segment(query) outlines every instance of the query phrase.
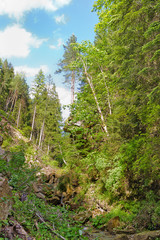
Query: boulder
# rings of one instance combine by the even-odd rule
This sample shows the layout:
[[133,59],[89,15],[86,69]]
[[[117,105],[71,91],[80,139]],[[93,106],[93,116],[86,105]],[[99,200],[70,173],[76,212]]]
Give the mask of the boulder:
[[130,239],[126,236],[128,235],[122,234],[124,235],[117,235],[115,239],[116,240],[128,240]]
[[128,227],[124,229],[119,229],[115,230],[115,233],[118,234],[131,234],[129,235],[136,233],[136,229],[135,228],[130,226],[131,227]]
[[133,238],[131,239],[138,240],[156,240],[160,239],[160,230],[157,230],[153,231],[148,231],[140,233],[133,235]]
[[110,219],[107,224],[107,230],[110,232],[108,233],[113,233],[113,229],[118,227],[120,224],[120,220],[119,216],[117,216],[115,217]]
[[33,189],[35,193],[42,192],[43,192],[43,185],[41,184],[37,184],[39,183],[34,182],[32,186],[33,186]]
[[3,233],[4,236],[5,234],[5,239],[12,239],[10,240],[18,239],[29,240],[33,240],[33,238],[29,236],[27,232],[25,230],[22,225],[18,224],[20,223],[18,222],[12,217],[10,217],[8,224],[3,227],[2,226],[1,233]]
[[81,212],[75,215],[74,218],[75,221],[80,222],[83,224],[84,224],[89,221],[89,220],[92,216],[92,213],[89,211],[84,211],[86,212]]
[[0,220],[4,220],[7,219],[9,213],[12,207],[12,201],[11,196],[12,198],[12,192],[10,187],[9,186],[7,178],[3,177],[0,177]]

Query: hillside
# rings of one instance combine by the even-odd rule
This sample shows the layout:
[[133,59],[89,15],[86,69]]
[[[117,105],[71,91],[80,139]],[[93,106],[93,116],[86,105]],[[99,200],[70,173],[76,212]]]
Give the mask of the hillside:
[[[115,205],[109,205],[107,200],[97,195],[95,191],[96,187],[93,183],[84,190],[85,185],[79,178],[77,174],[70,170],[49,166],[41,157],[43,152],[39,152],[32,143],[19,132],[5,117],[1,116],[1,134],[3,134],[6,151],[3,147],[3,141],[1,136],[2,149],[0,147],[0,158],[1,156],[0,172],[1,190],[0,195],[2,200],[0,204],[1,214],[0,213],[1,223],[1,236],[10,239],[93,239],[104,239],[108,240],[113,239],[129,239],[145,239],[150,236],[154,239],[160,238],[160,231],[145,232],[140,235],[135,233],[136,229],[141,230],[151,223],[152,215],[158,224],[158,216],[157,212],[159,205],[153,199],[146,205],[146,201],[140,206],[140,202],[137,202],[138,208],[129,202],[135,211],[128,208],[127,212],[122,205],[122,201]],[[135,213],[137,210],[139,211],[137,217]],[[9,139],[10,145],[6,144]],[[145,204],[145,210],[144,212],[143,204]]]

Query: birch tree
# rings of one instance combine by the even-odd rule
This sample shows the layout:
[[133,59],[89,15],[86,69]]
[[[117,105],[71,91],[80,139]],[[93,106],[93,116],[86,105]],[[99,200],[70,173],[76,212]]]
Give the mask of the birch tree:
[[[89,42],[82,42],[84,43],[80,44],[75,45],[75,47],[79,53],[77,59],[72,65],[73,69],[78,66],[83,68],[84,74],[92,92],[96,104],[100,119],[101,119],[102,127],[105,133],[109,136],[109,134],[105,118],[101,108],[102,104],[102,102],[98,99],[95,87],[98,89],[99,84],[97,80],[99,76],[103,79],[98,81],[103,81],[103,85],[105,86],[106,92],[106,98],[108,102],[108,111],[111,116],[112,111],[111,110],[111,102],[110,98],[109,89],[105,80],[102,76],[103,73],[102,68],[103,59],[104,55],[103,51],[101,51],[94,46]],[[101,84],[101,89],[103,87]]]

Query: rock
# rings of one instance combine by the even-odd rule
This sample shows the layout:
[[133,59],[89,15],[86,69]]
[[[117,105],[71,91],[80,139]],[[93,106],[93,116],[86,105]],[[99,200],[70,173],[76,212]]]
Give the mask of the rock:
[[43,185],[41,184],[37,184],[39,183],[34,182],[32,186],[33,186],[33,189],[35,193],[42,192],[43,192]]
[[119,216],[117,216],[113,218],[108,221],[107,226],[107,230],[110,232],[108,233],[113,233],[113,229],[119,226],[120,224],[120,220]]
[[92,216],[92,213],[88,211],[84,212],[81,212],[74,216],[74,220],[82,223],[83,224],[84,224],[89,221],[89,220]]
[[12,216],[9,220],[8,224],[1,229],[1,231],[5,236],[6,238],[4,239],[12,239],[10,240],[19,239],[27,240],[31,240],[34,238],[31,238],[22,226],[22,225],[19,224],[19,222],[17,222]]
[[46,201],[55,205],[57,205],[61,204],[61,198],[57,197],[59,196],[55,196],[51,198],[46,199],[48,200]]
[[12,202],[11,198],[12,196],[12,192],[9,186],[7,178],[3,177],[0,177],[0,220],[6,220],[10,211],[12,207]]
[[136,233],[136,229],[134,227],[130,227],[128,228],[115,230],[115,233],[118,234],[132,234]]
[[23,202],[27,200],[28,199],[27,195],[28,197],[28,194],[24,192],[24,194],[23,192],[20,198],[21,201]]
[[0,146],[0,156],[2,156],[2,159],[3,157],[5,153],[5,152]]
[[131,239],[136,240],[158,240],[160,237],[160,230],[155,230],[157,231],[148,231],[132,235]]
[[49,176],[51,177],[50,178],[48,183],[51,184],[53,184],[55,180],[55,175],[53,174]]
[[129,240],[128,236],[124,234],[120,235],[117,235],[115,239],[116,240]]
[[33,189],[35,193],[40,192],[39,187],[38,189],[37,183],[34,182],[32,186],[33,186]]
[[4,137],[0,136],[0,147],[3,143],[3,138]]
[[41,199],[45,199],[46,198],[44,194],[40,192],[34,194],[36,195],[36,196]]

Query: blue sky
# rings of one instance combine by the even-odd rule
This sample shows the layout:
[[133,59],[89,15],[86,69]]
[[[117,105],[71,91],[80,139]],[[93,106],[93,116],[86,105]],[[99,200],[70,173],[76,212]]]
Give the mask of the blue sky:
[[62,57],[64,52],[63,50],[63,46],[72,34],[76,35],[78,42],[85,40],[89,40],[93,42],[94,38],[94,27],[98,20],[96,13],[91,12],[94,0],[0,0],[0,56],[3,60],[7,58],[9,62],[11,62],[14,67],[16,72],[23,71],[26,75],[28,84],[31,85],[32,81],[41,67],[46,75],[51,74],[53,77],[62,104],[69,104],[70,100],[70,92],[63,84],[63,76],[58,75],[54,75],[54,73],[57,68],[57,63]]

